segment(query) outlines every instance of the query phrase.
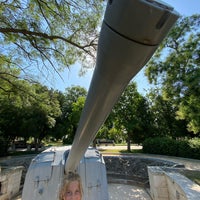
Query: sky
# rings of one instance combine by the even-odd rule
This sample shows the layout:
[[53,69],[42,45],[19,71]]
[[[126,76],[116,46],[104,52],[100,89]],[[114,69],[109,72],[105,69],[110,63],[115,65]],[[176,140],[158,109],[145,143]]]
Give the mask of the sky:
[[[79,76],[79,73],[81,66],[77,64],[76,64],[67,69],[60,73],[61,77],[62,75],[62,80],[56,73],[55,75],[50,86],[52,88],[64,92],[67,87],[76,86],[78,85],[84,87],[88,91],[89,87],[92,77],[93,71],[93,69],[88,69],[84,76]],[[200,14],[200,0],[161,0],[164,2],[170,5],[181,15],[185,16],[189,16],[193,14]],[[144,67],[133,79],[137,84],[138,92],[142,93],[140,94],[145,94],[152,86],[148,83],[147,79],[144,75]]]

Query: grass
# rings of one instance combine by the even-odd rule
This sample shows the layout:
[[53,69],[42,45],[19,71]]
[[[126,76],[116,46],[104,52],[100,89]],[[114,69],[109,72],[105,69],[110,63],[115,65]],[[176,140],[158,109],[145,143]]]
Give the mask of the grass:
[[62,141],[58,141],[60,142],[49,142],[44,145],[46,146],[50,146],[48,147],[53,146],[63,146],[63,145]]
[[195,183],[199,185],[200,185],[200,171],[190,171],[192,170],[189,171],[187,170],[183,172],[180,173],[185,176],[191,180]]
[[37,154],[41,152],[42,151],[14,151],[12,152],[8,152],[8,155],[6,156],[17,156],[31,154]]
[[130,152],[126,151],[128,150],[114,149],[105,149],[101,150],[102,149],[98,150],[102,153],[112,153],[110,154],[114,153],[118,154],[122,154],[125,153],[123,154],[127,153],[125,154],[130,153],[130,154],[133,153],[142,153],[142,149],[139,149],[133,150]]
[[[142,153],[142,149],[137,149],[131,150],[131,152],[126,151],[128,150],[114,149],[103,149],[101,150],[102,149],[98,150],[102,153],[109,153],[113,154],[111,153],[118,154],[125,154],[130,153],[128,154],[135,153]],[[14,152],[10,152],[9,151],[8,156],[17,156],[29,154],[37,154],[41,152],[42,151],[12,151]],[[48,143],[48,147],[53,146],[61,146],[64,144],[56,142],[50,142],[52,143]],[[121,144],[120,146],[122,146]]]

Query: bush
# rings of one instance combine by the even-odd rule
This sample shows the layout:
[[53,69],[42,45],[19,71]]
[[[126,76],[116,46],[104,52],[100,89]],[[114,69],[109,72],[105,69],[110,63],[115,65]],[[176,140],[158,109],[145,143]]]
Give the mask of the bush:
[[200,159],[200,138],[192,138],[194,139],[190,139],[188,142],[190,146],[191,152],[191,153],[193,156],[193,158],[198,159]]
[[73,142],[74,141],[68,138],[64,138],[62,142],[64,146],[65,145],[71,145]]
[[6,139],[4,137],[0,136],[0,157],[5,156],[7,155],[8,143]]
[[179,140],[175,140],[167,137],[158,137],[154,138],[150,138],[146,139],[143,143],[143,152],[146,153],[156,154],[174,156],[191,158],[200,159],[200,140],[199,138]]
[[181,157],[192,158],[196,159],[200,159],[200,139],[198,138],[193,138],[193,139],[178,141],[177,140],[178,146],[178,156]]
[[177,153],[177,145],[175,141],[169,138],[165,137],[158,137],[154,138],[150,138],[146,139],[143,143],[143,152],[148,153],[158,154],[167,155],[171,155],[169,156],[176,155]]

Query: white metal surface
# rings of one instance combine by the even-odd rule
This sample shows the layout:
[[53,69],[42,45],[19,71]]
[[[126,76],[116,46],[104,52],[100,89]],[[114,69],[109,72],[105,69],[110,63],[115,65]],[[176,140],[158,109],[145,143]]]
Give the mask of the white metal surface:
[[105,164],[102,155],[97,150],[89,148],[81,161],[78,168],[78,171],[81,176],[83,186],[84,190],[84,200],[108,200],[108,191],[107,178]]
[[[56,147],[50,148],[46,150],[38,155],[33,159],[27,172],[22,195],[22,200],[47,200],[45,199],[54,200],[58,200],[61,183],[64,176],[64,167],[70,147],[66,146],[64,147]],[[81,160],[77,171],[81,177],[82,182],[83,186],[83,200],[93,200],[94,198],[97,200],[108,200],[108,192],[106,172],[105,165],[103,158],[96,149],[88,148],[85,155]]]

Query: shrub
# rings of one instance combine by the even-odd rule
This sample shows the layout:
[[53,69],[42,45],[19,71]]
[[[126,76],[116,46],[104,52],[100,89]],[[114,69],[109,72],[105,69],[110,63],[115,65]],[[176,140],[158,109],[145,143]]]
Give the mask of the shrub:
[[0,157],[5,156],[7,155],[8,143],[6,139],[4,137],[0,136]]
[[200,159],[200,138],[192,138],[194,139],[190,139],[188,142],[191,150],[191,155],[192,153],[193,158],[198,159]]
[[200,159],[200,140],[199,138],[179,140],[175,140],[167,137],[158,137],[154,138],[150,138],[146,139],[143,143],[143,152],[146,153],[156,154],[174,156],[191,158]]
[[165,137],[158,137],[154,138],[150,138],[146,139],[143,143],[143,152],[146,153],[160,154],[167,155],[176,155],[177,153],[177,145],[175,141],[169,138]]

